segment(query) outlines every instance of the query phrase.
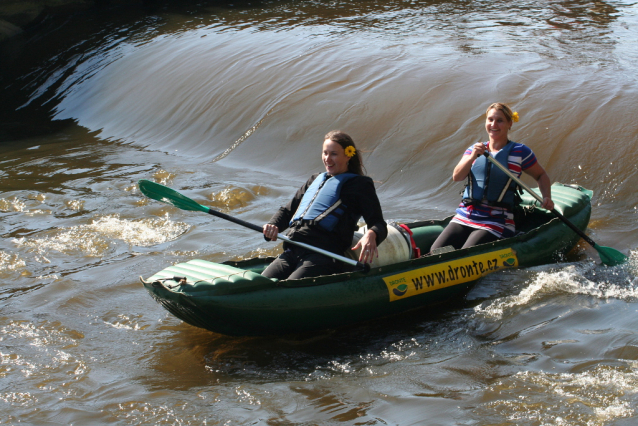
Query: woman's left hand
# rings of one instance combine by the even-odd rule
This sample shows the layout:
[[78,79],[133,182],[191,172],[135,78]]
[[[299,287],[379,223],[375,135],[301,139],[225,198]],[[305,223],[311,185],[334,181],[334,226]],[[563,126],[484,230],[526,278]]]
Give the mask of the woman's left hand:
[[368,230],[366,233],[352,249],[353,250],[361,249],[359,258],[359,262],[364,263],[372,263],[375,258],[378,257],[378,252],[376,240],[376,233],[372,230]]
[[551,182],[548,175],[542,166],[537,162],[531,167],[523,171],[531,176],[537,181],[543,200],[540,207],[550,210],[554,210],[554,205],[553,201],[551,197]]

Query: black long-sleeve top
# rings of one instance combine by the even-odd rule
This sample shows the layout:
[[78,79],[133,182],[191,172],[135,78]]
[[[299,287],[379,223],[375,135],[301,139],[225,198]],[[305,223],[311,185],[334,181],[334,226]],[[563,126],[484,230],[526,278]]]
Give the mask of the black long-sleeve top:
[[[309,224],[305,223],[291,227],[287,234],[292,240],[306,243],[325,250],[342,255],[351,247],[354,232],[358,229],[357,225],[359,218],[363,217],[368,227],[376,233],[377,246],[387,237],[387,225],[384,220],[379,200],[372,179],[366,176],[356,176],[345,182],[341,188],[340,198],[347,207],[346,212],[332,231],[328,231],[317,224]],[[293,199],[285,206],[280,208],[268,222],[278,227],[280,233],[289,227],[289,223],[296,211],[305,192],[319,174],[315,174],[299,189]]]

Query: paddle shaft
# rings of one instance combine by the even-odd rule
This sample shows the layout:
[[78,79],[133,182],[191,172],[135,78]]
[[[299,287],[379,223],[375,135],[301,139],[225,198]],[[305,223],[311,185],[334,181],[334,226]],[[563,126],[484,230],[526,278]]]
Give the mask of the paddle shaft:
[[[531,195],[542,204],[543,202],[543,198],[533,191],[525,184],[519,179],[515,176],[504,166],[497,161],[486,152],[484,154],[489,161],[496,166],[515,182],[527,191]],[[594,247],[598,246],[593,240],[555,209],[549,210],[554,214],[582,238],[587,242]]]
[[[291,244],[311,250],[359,268],[367,272],[369,269],[369,264],[363,264],[357,261],[331,252],[305,243],[292,240],[285,235],[278,233],[276,237]],[[208,208],[208,213],[215,216],[232,222],[243,226],[261,233],[263,233],[263,228],[259,227],[259,226],[231,216],[213,209]]]

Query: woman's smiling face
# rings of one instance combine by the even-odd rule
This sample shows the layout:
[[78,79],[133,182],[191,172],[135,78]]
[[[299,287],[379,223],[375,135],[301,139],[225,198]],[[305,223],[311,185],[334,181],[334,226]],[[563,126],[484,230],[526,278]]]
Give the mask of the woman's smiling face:
[[485,127],[487,132],[490,137],[495,139],[500,138],[506,139],[508,132],[512,125],[512,122],[509,121],[503,112],[495,108],[493,108],[488,111],[486,118]]
[[345,150],[339,143],[326,139],[323,144],[323,148],[322,159],[327,173],[334,176],[348,171],[348,164],[349,158],[345,154]]

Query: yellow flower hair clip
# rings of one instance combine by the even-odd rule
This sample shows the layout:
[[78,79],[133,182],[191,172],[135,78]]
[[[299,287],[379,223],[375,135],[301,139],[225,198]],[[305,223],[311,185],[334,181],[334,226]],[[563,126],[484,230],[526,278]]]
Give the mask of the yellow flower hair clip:
[[356,154],[356,150],[354,146],[350,145],[345,148],[345,155],[350,158],[351,158]]
[[513,112],[512,115],[512,121],[514,122],[518,122],[519,120],[519,116],[518,112]]

